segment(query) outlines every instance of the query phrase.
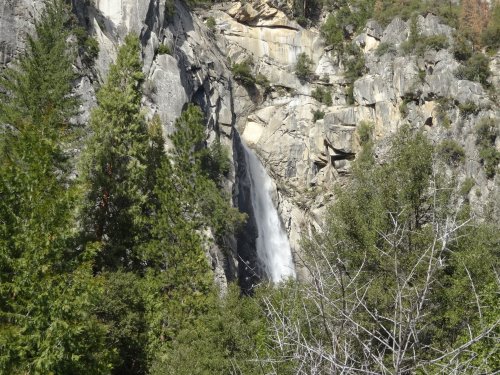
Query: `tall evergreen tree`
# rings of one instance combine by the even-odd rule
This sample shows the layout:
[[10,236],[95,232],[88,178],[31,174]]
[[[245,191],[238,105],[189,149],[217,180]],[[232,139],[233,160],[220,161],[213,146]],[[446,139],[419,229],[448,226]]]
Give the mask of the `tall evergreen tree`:
[[128,35],[118,53],[117,62],[110,67],[107,81],[97,94],[98,106],[92,111],[90,123],[92,132],[85,149],[81,170],[86,189],[82,212],[82,220],[87,243],[95,243],[99,248],[97,270],[112,270],[121,267],[136,270],[139,266],[139,257],[137,253],[137,246],[145,232],[145,214],[151,194],[151,183],[148,183],[148,160],[150,148],[147,125],[141,109],[141,93],[140,86],[143,80],[142,66],[139,41],[136,36]]
[[[194,338],[197,329],[206,330],[208,322],[199,320],[207,314],[215,314],[218,299],[210,266],[206,257],[206,239],[203,235],[210,229],[221,235],[237,226],[245,217],[231,206],[219,189],[216,182],[227,166],[227,161],[222,148],[219,144],[210,149],[205,148],[205,128],[203,124],[203,115],[199,107],[190,104],[176,121],[176,129],[171,138],[173,147],[168,156],[164,157],[157,178],[156,195],[158,199],[158,209],[152,219],[152,239],[144,249],[144,261],[151,268],[145,280],[149,289],[148,318],[150,329],[150,354],[152,370],[154,374],[181,373],[182,361],[185,345]],[[195,344],[204,345],[201,341]]]
[[162,348],[164,342],[168,343],[186,324],[190,325],[198,315],[206,311],[209,299],[213,297],[213,276],[204,252],[202,232],[205,221],[198,207],[198,202],[203,199],[200,189],[204,179],[195,156],[204,139],[203,117],[198,107],[190,105],[176,122],[176,132],[172,138],[174,146],[170,157],[164,156],[159,172],[156,189],[158,200],[158,210],[152,218],[152,239],[144,249],[144,261],[149,265],[150,271],[148,276],[151,293],[158,295],[152,302],[159,303],[162,308],[151,309],[151,315],[149,319],[151,326],[151,354]]
[[0,98],[0,344],[0,372],[12,374],[82,373],[107,373],[109,351],[103,347],[103,327],[91,313],[100,287],[91,272],[91,254],[76,251],[74,207],[76,188],[69,180],[65,152],[66,141],[71,134],[70,117],[75,112],[76,102],[71,96],[71,83],[73,77],[71,47],[68,43],[68,29],[69,11],[61,0],[47,1],[41,17],[35,24],[36,36],[28,36],[27,49],[14,68],[5,70],[0,82],[4,92]]
[[[111,65],[107,80],[97,95],[98,106],[92,111],[90,123],[92,133],[87,142],[81,164],[81,176],[84,186],[84,197],[80,211],[82,220],[84,246],[97,251],[94,271],[104,279],[104,293],[97,309],[98,316],[108,324],[107,342],[118,354],[115,360],[113,374],[144,374],[148,368],[145,354],[148,340],[145,317],[146,301],[152,298],[144,284],[143,275],[152,265],[145,262],[142,253],[150,241],[152,217],[159,208],[159,201],[154,192],[157,171],[165,155],[161,124],[157,116],[148,124],[141,109],[143,75],[139,40],[135,35],[128,35],[119,50],[116,63]],[[127,288],[126,294],[122,288]]]

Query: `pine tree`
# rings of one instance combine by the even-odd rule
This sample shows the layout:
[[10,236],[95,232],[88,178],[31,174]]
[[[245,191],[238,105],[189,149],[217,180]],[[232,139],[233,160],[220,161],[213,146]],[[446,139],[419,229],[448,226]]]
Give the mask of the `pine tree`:
[[[168,302],[173,310],[182,309],[172,314],[185,317],[173,324],[187,323],[189,314],[196,315],[199,307],[203,310],[203,301],[210,292],[213,286],[211,271],[204,253],[202,232],[209,224],[198,203],[203,200],[201,191],[205,178],[201,172],[196,157],[204,139],[204,128],[202,124],[202,115],[199,108],[191,105],[176,122],[176,132],[172,138],[174,147],[170,158],[165,156],[158,174],[155,192],[158,199],[158,210],[152,218],[152,238],[144,252],[144,260],[153,272],[161,271],[160,279],[163,289],[167,291]],[[168,327],[174,333],[179,327]]]
[[72,82],[76,76],[71,67],[75,57],[70,51],[67,39],[71,33],[68,27],[71,18],[68,8],[62,0],[51,0],[46,2],[45,9],[40,19],[35,22],[35,37],[27,35],[27,52],[19,58],[15,68],[7,70],[1,80],[0,84],[7,93],[2,95],[2,103],[0,107],[1,121],[15,127],[21,126],[20,122],[27,121],[40,127],[50,123],[49,129],[40,129],[40,133],[48,137],[55,136],[53,132],[58,132],[58,137],[62,134],[61,130],[68,125],[67,119],[76,111],[76,99],[70,95]]
[[74,228],[75,224],[74,205],[77,189],[68,177],[68,164],[65,150],[67,139],[71,135],[70,116],[75,113],[76,102],[71,96],[71,84],[73,79],[71,45],[67,42],[69,33],[67,26],[69,11],[61,0],[47,1],[41,17],[35,24],[36,36],[28,37],[27,49],[13,69],[6,69],[0,83],[5,92],[0,98],[0,230],[0,354],[0,373],[65,373],[98,374],[107,372],[110,352],[103,347],[104,328],[91,313],[100,289],[98,281],[92,277],[91,267],[92,254],[77,251]]
[[125,44],[120,48],[116,63],[111,66],[107,81],[97,94],[98,106],[92,111],[90,123],[92,134],[87,143],[81,168],[82,179],[87,186],[82,211],[84,231],[87,243],[95,243],[100,249],[96,269],[101,270],[123,267],[130,269],[140,268],[137,246],[145,231],[145,220],[148,203],[151,197],[151,172],[148,162],[150,147],[147,125],[141,109],[141,91],[140,86],[143,80],[142,66],[139,41],[136,36],[130,35],[125,38]]
[[[186,338],[194,328],[200,317],[208,313],[216,303],[217,297],[211,269],[205,254],[207,241],[203,234],[212,229],[217,236],[232,231],[244,218],[238,211],[230,206],[229,201],[221,192],[216,182],[227,169],[227,160],[220,145],[207,150],[205,146],[205,128],[203,124],[203,115],[198,106],[189,105],[176,122],[176,131],[171,137],[173,147],[168,156],[164,157],[157,178],[156,194],[158,201],[158,209],[152,217],[152,239],[144,248],[144,263],[148,265],[149,271],[145,279],[148,291],[148,320],[150,328],[150,345],[149,352],[153,367],[162,373],[161,368],[168,368],[175,372],[177,364],[173,362],[179,359],[175,353],[179,348],[178,343]],[[204,167],[215,167],[208,172]]]

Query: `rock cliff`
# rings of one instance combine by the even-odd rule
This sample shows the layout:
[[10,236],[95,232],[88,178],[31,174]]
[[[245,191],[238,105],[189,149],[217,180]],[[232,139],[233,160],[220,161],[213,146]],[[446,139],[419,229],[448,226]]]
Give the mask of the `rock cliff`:
[[[454,73],[459,65],[449,47],[426,50],[420,54],[398,52],[411,33],[409,23],[396,18],[385,28],[370,20],[362,32],[353,39],[364,53],[366,73],[355,81],[352,88],[353,104],[349,97],[343,62],[331,47],[325,45],[317,28],[304,29],[270,1],[220,3],[207,10],[190,11],[182,2],[176,0],[172,9],[166,0],[133,1],[129,0],[96,0],[92,2],[74,0],[73,5],[77,16],[99,43],[100,51],[93,68],[86,72],[74,85],[83,100],[79,121],[84,123],[95,100],[95,91],[106,75],[108,65],[116,56],[117,47],[129,32],[140,34],[146,79],[143,104],[149,115],[159,114],[164,124],[165,135],[170,133],[174,122],[188,102],[195,102],[202,107],[208,120],[208,143],[220,135],[223,143],[233,151],[235,165],[226,188],[233,193],[234,205],[245,207],[244,186],[240,138],[258,154],[277,187],[276,202],[295,252],[299,252],[300,234],[310,226],[320,227],[322,213],[333,196],[333,186],[348,179],[352,161],[359,149],[358,125],[363,122],[373,124],[378,142],[377,155],[382,161],[384,156],[384,139],[405,123],[424,129],[435,143],[452,138],[465,150],[465,164],[458,169],[459,180],[473,178],[476,184],[468,195],[480,210],[480,201],[491,200],[499,217],[500,187],[498,173],[493,177],[487,176],[481,163],[474,130],[481,118],[491,118],[498,127],[500,115],[498,101],[479,83],[457,78]],[[7,0],[0,7],[0,64],[9,64],[22,49],[25,32],[29,31],[43,1]],[[238,249],[251,245],[253,234],[250,238],[228,239],[233,250],[230,255],[215,247],[209,250],[220,285],[238,274]],[[452,44],[453,29],[440,23],[436,16],[429,14],[416,20],[423,36],[442,35]],[[268,84],[245,85],[232,77],[231,64],[251,61],[252,74],[267,78]],[[309,81],[300,80],[295,73],[297,59],[302,52],[311,58],[313,74]],[[500,81],[500,54],[490,58],[491,86],[497,88]],[[313,94],[318,88],[330,91],[332,102],[324,104],[315,99]],[[313,112],[323,111],[324,117],[314,122]],[[460,106],[474,107],[473,113],[464,113]],[[382,43],[391,46],[383,54],[378,48]],[[500,151],[500,136],[494,146]],[[170,54],[165,53],[161,45],[168,47]],[[215,25],[205,25],[213,19]]]
[[[243,5],[231,3],[212,8],[209,12],[199,13],[203,17],[214,17],[216,35],[225,42],[227,55],[233,63],[252,59],[254,74],[263,74],[269,81],[271,89],[250,90],[236,82],[234,91],[236,126],[244,141],[256,151],[268,169],[278,188],[277,203],[295,249],[299,249],[300,234],[309,225],[318,225],[325,206],[332,198],[332,187],[349,175],[351,162],[359,147],[357,128],[361,122],[373,124],[379,144],[377,152],[382,161],[384,152],[384,139],[405,123],[424,130],[436,144],[446,139],[454,139],[465,151],[465,164],[457,171],[460,182],[472,177],[477,184],[468,195],[479,211],[483,201],[497,202],[494,208],[498,214],[499,178],[487,178],[476,147],[475,127],[482,118],[491,118],[499,128],[499,108],[492,92],[498,83],[498,54],[490,59],[492,91],[486,91],[480,83],[459,79],[454,74],[459,65],[453,55],[450,47],[425,50],[423,54],[398,52],[410,35],[410,21],[405,22],[396,18],[385,28],[370,20],[362,33],[354,38],[354,42],[362,49],[366,63],[366,73],[355,81],[353,87],[353,105],[349,103],[343,63],[331,48],[324,45],[318,31],[314,29],[306,30],[291,21],[268,0]],[[447,47],[452,45],[453,29],[439,22],[439,17],[430,14],[416,18],[422,37],[437,35],[445,37]],[[305,53],[311,58],[314,78],[308,82],[300,81],[294,73],[299,53]],[[328,90],[332,97],[332,104],[325,105],[313,98],[313,92],[318,89]],[[459,107],[472,105],[477,111],[473,114],[464,114]],[[389,45],[388,52],[380,54],[376,48],[382,43]],[[324,118],[314,122],[312,114],[316,111],[324,112]],[[496,149],[500,146],[497,138]]]

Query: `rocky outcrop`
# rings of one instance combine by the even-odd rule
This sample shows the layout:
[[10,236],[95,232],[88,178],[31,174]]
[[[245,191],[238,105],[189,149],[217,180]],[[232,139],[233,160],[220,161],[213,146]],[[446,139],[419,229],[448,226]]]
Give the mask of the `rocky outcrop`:
[[40,0],[4,0],[0,6],[0,65],[7,64],[24,49],[27,34],[34,30],[34,25],[33,20],[40,12],[44,2]]
[[296,22],[289,19],[284,12],[273,6],[271,2],[265,1],[255,3],[246,3],[236,2],[226,13],[239,23],[251,26],[264,27],[273,27],[288,28],[298,30],[299,26]]

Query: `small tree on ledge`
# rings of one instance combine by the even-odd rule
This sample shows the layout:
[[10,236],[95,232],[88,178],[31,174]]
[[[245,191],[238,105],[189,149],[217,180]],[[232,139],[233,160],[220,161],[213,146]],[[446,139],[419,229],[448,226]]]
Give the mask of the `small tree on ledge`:
[[298,78],[302,81],[308,80],[310,77],[312,73],[311,69],[312,61],[310,57],[304,52],[303,52],[298,55],[297,63],[295,69],[295,73]]

